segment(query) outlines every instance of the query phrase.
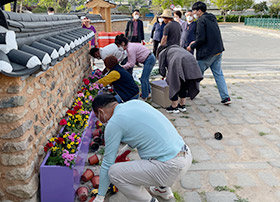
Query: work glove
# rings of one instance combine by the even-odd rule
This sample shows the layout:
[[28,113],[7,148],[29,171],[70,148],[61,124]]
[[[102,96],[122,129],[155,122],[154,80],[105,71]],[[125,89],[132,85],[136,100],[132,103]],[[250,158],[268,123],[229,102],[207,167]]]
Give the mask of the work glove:
[[104,200],[105,196],[97,195],[93,202],[104,202]]
[[123,162],[127,161],[127,157],[130,152],[131,152],[132,148],[130,147],[128,146],[130,145],[127,145],[123,147],[119,152],[116,158],[115,163],[122,162]]
[[148,42],[152,43],[153,41],[153,39],[149,39],[151,40]]

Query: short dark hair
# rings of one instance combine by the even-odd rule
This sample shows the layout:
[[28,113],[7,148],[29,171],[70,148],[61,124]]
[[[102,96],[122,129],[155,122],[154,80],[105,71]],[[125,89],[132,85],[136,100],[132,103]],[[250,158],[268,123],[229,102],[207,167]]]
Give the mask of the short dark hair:
[[124,42],[126,46],[128,43],[128,39],[123,35],[125,34],[120,34],[122,35],[117,35],[115,38],[115,44],[117,45],[121,45],[123,41]]
[[134,9],[133,14],[135,12],[139,12],[140,14],[140,10],[138,9]]
[[92,103],[92,108],[95,113],[97,113],[99,108],[103,108],[107,106],[109,104],[115,102],[117,102],[116,98],[111,94],[100,94],[102,95],[97,95],[94,99]]
[[206,12],[207,8],[206,4],[200,1],[199,1],[195,3],[194,3],[192,7],[192,10],[201,10],[202,12]]
[[180,19],[182,17],[182,13],[180,11],[175,11],[174,13],[178,16],[179,16]]
[[188,12],[192,12],[191,8],[190,10],[186,11]]
[[99,52],[99,48],[95,47],[93,47],[92,49],[91,47],[90,54],[93,58],[94,56],[94,55],[98,50]]
[[54,12],[54,8],[52,7],[48,7],[48,11],[53,12]]

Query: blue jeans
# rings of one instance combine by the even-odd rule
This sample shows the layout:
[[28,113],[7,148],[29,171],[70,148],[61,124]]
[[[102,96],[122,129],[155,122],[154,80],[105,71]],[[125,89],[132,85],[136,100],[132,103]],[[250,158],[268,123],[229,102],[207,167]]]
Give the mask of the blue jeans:
[[144,64],[143,71],[140,80],[141,82],[142,98],[146,98],[148,97],[151,90],[149,82],[150,74],[156,62],[156,59],[153,53],[151,53],[151,55],[145,60],[143,64]]
[[[118,103],[123,103],[123,101],[119,95],[118,94],[114,96],[116,99]],[[139,92],[138,94],[131,98],[130,100],[134,99],[138,99],[139,97]]]
[[220,96],[222,100],[229,98],[227,86],[224,77],[223,72],[221,67],[222,55],[222,54],[214,56],[208,58],[204,60],[199,60],[197,61],[203,75],[204,73],[204,71],[208,69],[210,66],[210,68],[215,79]]

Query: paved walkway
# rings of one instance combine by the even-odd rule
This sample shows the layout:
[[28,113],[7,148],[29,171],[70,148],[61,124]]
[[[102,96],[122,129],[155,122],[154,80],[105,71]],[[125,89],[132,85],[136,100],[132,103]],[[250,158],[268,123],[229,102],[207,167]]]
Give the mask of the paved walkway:
[[[226,47],[233,47],[233,49],[229,48],[224,60],[226,80],[233,103],[229,106],[221,105],[217,88],[210,71],[206,72],[206,76],[201,83],[201,93],[192,101],[187,99],[187,112],[178,114],[167,114],[164,109],[153,103],[151,104],[169,118],[191,149],[194,160],[190,171],[171,188],[180,194],[185,202],[232,202],[236,201],[243,202],[280,202],[280,103],[280,85],[279,58],[275,57],[277,53],[271,53],[263,52],[264,66],[253,63],[252,68],[246,69],[228,65],[233,59],[237,65],[239,60],[248,58],[252,61],[262,59],[262,55],[257,55],[258,50],[253,47],[246,51],[244,46],[239,43],[241,55],[232,50],[238,46],[232,37],[232,33],[246,40],[248,32],[241,30],[235,31],[227,25],[222,29]],[[109,198],[109,202],[127,202],[120,193]],[[268,43],[278,43],[255,33],[250,33],[252,38],[256,40],[260,38]],[[223,139],[219,141],[213,137],[216,132],[222,132]],[[138,158],[136,152],[130,156],[133,160]],[[246,60],[244,66],[251,62]],[[249,58],[253,51],[254,57]],[[269,56],[275,61],[269,61]],[[268,46],[263,48],[268,51]],[[231,42],[235,45],[230,46]]]

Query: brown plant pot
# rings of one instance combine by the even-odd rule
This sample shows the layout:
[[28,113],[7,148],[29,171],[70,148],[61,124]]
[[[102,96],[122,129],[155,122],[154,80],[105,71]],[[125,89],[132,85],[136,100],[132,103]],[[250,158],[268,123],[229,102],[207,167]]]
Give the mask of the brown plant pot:
[[94,188],[98,189],[99,185],[99,176],[94,176],[91,180],[92,184]]
[[92,152],[96,152],[99,148],[99,144],[93,141],[92,141],[90,145],[90,148]]
[[94,196],[87,202],[93,202],[96,197]]
[[87,187],[83,186],[82,186],[78,188],[76,192],[77,196],[79,201],[83,202],[87,200],[88,196],[88,191]]
[[101,128],[97,128],[99,129],[95,129],[92,134],[93,137],[100,137],[102,133],[102,132]]
[[88,158],[88,162],[90,165],[94,165],[99,163],[99,159],[97,155],[95,154],[93,155],[92,156]]
[[81,180],[85,182],[87,182],[93,178],[94,177],[94,173],[91,169],[87,169],[83,174],[81,177]]

